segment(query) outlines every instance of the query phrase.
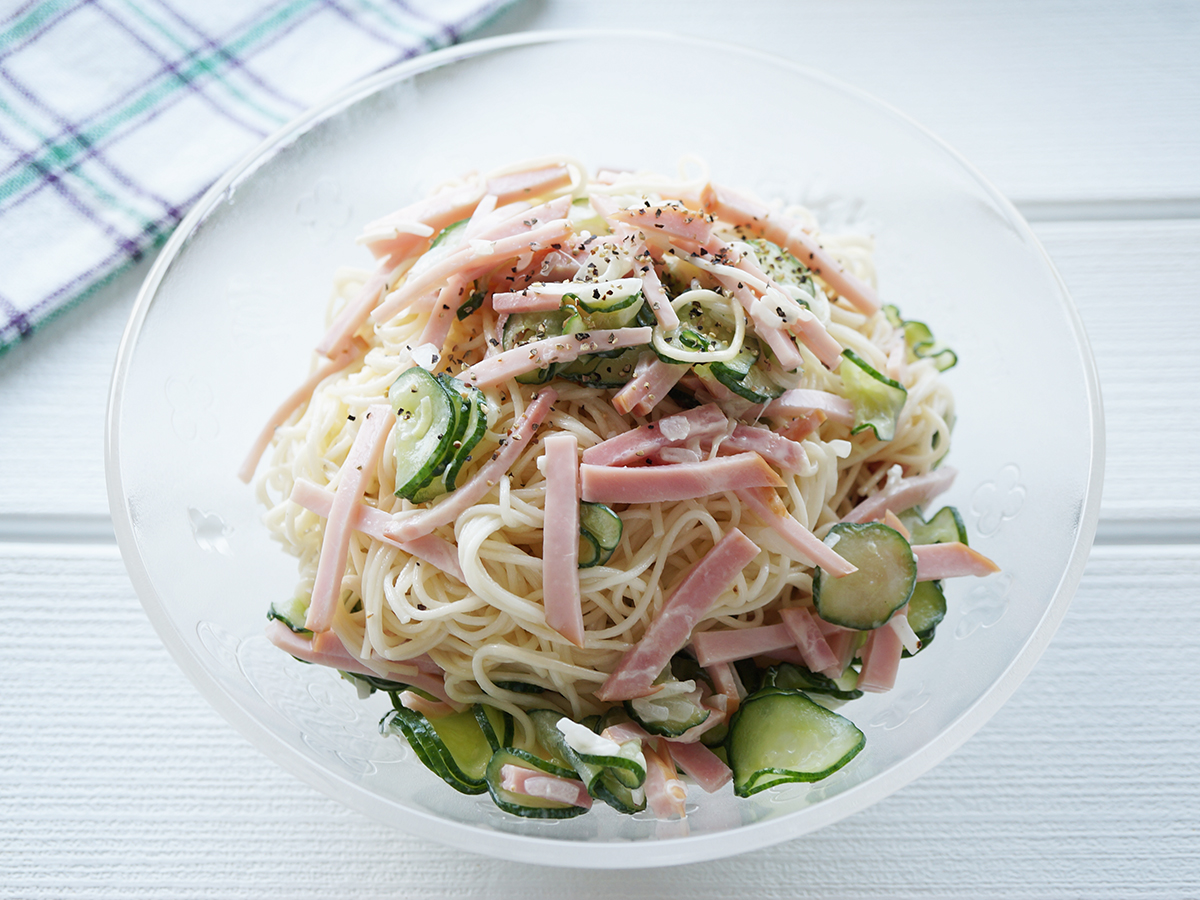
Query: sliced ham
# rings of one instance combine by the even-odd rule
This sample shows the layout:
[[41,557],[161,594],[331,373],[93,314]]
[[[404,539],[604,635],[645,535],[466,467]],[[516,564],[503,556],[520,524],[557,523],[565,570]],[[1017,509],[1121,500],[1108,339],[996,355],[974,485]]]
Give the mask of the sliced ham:
[[356,674],[387,679],[408,685],[430,694],[459,712],[466,706],[451,699],[446,692],[443,679],[440,675],[413,669],[412,661],[394,662],[373,656],[370,661],[363,661],[349,652],[335,631],[327,631],[310,637],[297,634],[280,621],[272,619],[266,629],[266,636],[271,643],[298,659],[306,662]]
[[693,637],[692,645],[699,663],[704,667],[769,654],[780,649],[793,646],[795,642],[790,631],[783,623],[745,628],[713,630],[697,634]]
[[484,359],[462,372],[460,379],[476,387],[485,387],[501,383],[510,378],[556,363],[573,361],[582,355],[635,346],[648,343],[652,329],[648,327],[634,327],[574,333],[531,342]]
[[518,794],[587,809],[591,808],[592,800],[584,784],[578,780],[562,778],[511,764],[507,764],[501,767],[501,787],[505,790]]
[[799,561],[812,566],[818,566],[835,577],[840,577],[858,570],[818,538],[789,513],[782,501],[773,490],[745,487],[736,491],[738,497],[765,524],[773,529],[799,557]]
[[917,581],[929,581],[962,576],[973,576],[982,577],[1000,571],[999,565],[963,543],[955,541],[935,544],[913,545],[912,550],[917,560]]
[[907,540],[911,541],[911,534],[893,510],[887,509],[880,521],[884,524],[896,531]]
[[644,205],[625,209],[615,209],[607,218],[635,227],[650,237],[656,234],[678,239],[695,244],[705,244],[712,236],[712,221],[705,215],[675,204],[651,204],[647,201]]
[[345,573],[351,530],[350,518],[361,500],[366,487],[374,477],[383,447],[395,421],[395,415],[388,405],[372,404],[366,411],[340,473],[339,483],[326,521],[305,627],[315,632],[325,632],[331,627],[340,599],[342,579]]
[[732,771],[715,753],[702,743],[698,742],[686,743],[670,742],[670,751],[675,762],[681,770],[700,786],[706,793],[714,793],[722,788],[732,780]]
[[949,488],[957,473],[954,468],[942,467],[924,475],[904,478],[863,501],[843,517],[842,521],[859,523],[878,520],[888,510],[898,513],[916,506],[922,506]]
[[803,360],[795,343],[776,318],[764,316],[761,309],[757,306],[758,298],[745,284],[742,277],[736,274],[727,274],[721,270],[714,273],[717,279],[741,304],[754,322],[756,334],[768,344],[774,353],[779,364],[785,370],[794,370],[802,364]]
[[644,787],[647,805],[658,820],[682,819],[686,817],[685,801],[686,797],[686,786],[678,777],[671,750],[665,741],[659,741],[656,747],[644,746],[643,750],[647,763],[647,771]]
[[578,569],[579,525],[578,469],[578,442],[575,434],[560,432],[544,438],[545,474],[546,482],[543,535],[543,600],[547,624],[576,646],[582,647],[585,642]]
[[729,532],[700,560],[696,563],[667,598],[639,641],[624,654],[610,675],[596,692],[597,699],[605,702],[632,699],[653,693],[653,682],[668,664],[671,657],[688,643],[693,629],[728,588],[733,585],[742,569],[760,553],[758,546],[735,527]]
[[[484,189],[476,183],[448,189],[418,201],[387,216],[367,224],[358,242],[366,244],[373,255],[379,258],[390,256],[398,262],[400,257],[409,255],[427,246],[429,236],[447,226],[470,216],[484,195]],[[414,231],[429,231],[425,234],[414,233],[413,224],[425,226]]]
[[357,333],[366,323],[371,313],[377,306],[386,287],[397,273],[399,265],[391,256],[381,261],[376,269],[353,297],[338,313],[316,346],[316,352],[332,359],[338,357],[349,349]]
[[719,407],[712,403],[677,414],[663,417],[655,422],[637,427],[586,449],[582,456],[583,462],[590,465],[621,466],[640,463],[664,447],[678,446],[694,439],[709,440],[724,432],[729,421]]
[[487,192],[496,196],[500,204],[536,197],[571,184],[571,176],[568,166],[560,164],[526,171],[514,172],[496,176],[488,179],[486,183]]
[[731,717],[737,709],[747,693],[735,668],[730,663],[720,663],[705,667],[713,682],[716,692],[726,698],[726,715]]
[[613,408],[623,415],[633,413],[640,416],[647,416],[655,407],[690,370],[690,365],[667,364],[650,351],[641,355],[629,382],[615,393],[612,399]]
[[643,244],[634,248],[635,272],[641,279],[644,298],[662,328],[667,331],[672,331],[680,326],[679,319],[666,294],[655,270],[650,255]]
[[802,445],[794,440],[763,428],[739,423],[730,435],[720,443],[719,452],[731,451],[736,452],[756,452],[767,461],[781,470],[797,474],[807,467],[807,457]]
[[431,507],[393,519],[384,530],[385,536],[400,541],[410,541],[427,535],[440,526],[453,522],[464,512],[483,498],[500,480],[528,445],[557,398],[557,392],[548,388],[542,388],[510,431],[504,444],[480,467],[472,478]]
[[347,367],[365,352],[367,346],[361,340],[353,339],[351,343],[331,359],[323,363],[294,391],[279,405],[267,420],[238,471],[237,475],[245,483],[249,483],[259,463],[277,428],[285,423],[297,409],[310,399],[316,387],[330,375]]
[[[391,515],[375,507],[360,503],[351,514],[350,527],[379,541],[396,547],[430,564],[464,584],[466,579],[459,562],[457,546],[442,538],[432,534],[405,542],[396,541],[384,534],[384,529],[392,520]],[[329,517],[335,494],[301,478],[294,483],[290,499],[306,509],[322,517]]]
[[425,327],[419,340],[421,344],[428,344],[434,346],[439,354],[444,350],[449,331],[457,317],[457,313],[467,297],[468,282],[460,275],[450,276],[445,285],[438,294]]
[[758,235],[786,249],[806,265],[838,294],[868,316],[881,308],[875,290],[841,267],[796,221],[771,211],[762,204],[722,187],[709,184],[700,194],[701,205],[706,211],[733,225],[746,227]]
[[564,196],[533,207],[523,203],[508,206],[496,211],[496,219],[487,221],[471,239],[494,241],[515,236],[530,231],[540,223],[544,223],[564,218],[567,214],[571,204],[571,197]]
[[485,239],[474,240],[455,250],[443,259],[416,275],[411,276],[374,309],[372,316],[377,323],[387,321],[413,301],[458,273],[468,282],[502,262],[536,250],[549,247],[570,232],[570,222],[565,219],[556,219],[518,234],[492,241]]
[[844,668],[839,665],[840,661],[829,645],[810,610],[804,607],[793,607],[781,610],[781,619],[788,630],[804,662],[805,667],[814,672],[819,672],[830,677],[838,677]]
[[589,502],[612,503],[640,503],[669,502],[698,498],[746,487],[778,487],[784,484],[777,473],[756,453],[741,453],[731,456],[680,464],[637,467],[611,467],[583,464],[580,468],[582,498]]
[[562,294],[539,291],[532,286],[518,292],[502,292],[494,293],[491,298],[492,307],[495,312],[508,314],[532,312],[542,312],[558,310],[562,304]]
[[398,694],[401,705],[410,710],[420,713],[429,719],[443,718],[454,713],[455,709],[448,704],[440,700],[432,701],[413,691],[403,691]]
[[836,369],[840,361],[843,349],[836,339],[831,336],[819,319],[807,310],[801,309],[795,319],[791,320],[787,327],[789,331],[800,339],[829,370]]
[[765,409],[765,415],[774,417],[791,418],[809,415],[814,412],[820,412],[826,418],[848,426],[853,426],[855,419],[855,406],[850,400],[835,394],[823,391],[797,388],[789,390],[768,404]]
[[885,692],[893,688],[902,654],[903,648],[900,637],[893,628],[885,626],[871,631],[866,643],[862,649],[862,666],[859,673],[857,689],[869,692]]

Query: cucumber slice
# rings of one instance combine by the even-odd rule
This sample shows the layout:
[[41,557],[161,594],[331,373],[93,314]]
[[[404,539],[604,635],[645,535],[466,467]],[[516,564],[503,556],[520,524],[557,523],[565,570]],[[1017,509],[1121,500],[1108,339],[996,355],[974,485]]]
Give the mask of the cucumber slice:
[[623,530],[623,524],[618,514],[603,504],[584,501],[580,501],[580,547],[579,568],[588,568],[607,563],[620,542]]
[[[934,638],[937,626],[944,618],[947,612],[947,605],[940,581],[918,582],[909,603],[906,613],[910,626],[916,634],[921,644],[918,652],[928,646]],[[903,656],[914,655],[905,650]]]
[[[575,312],[574,307],[564,307],[560,309],[544,312],[515,313],[508,316],[504,324],[502,339],[502,349],[506,350],[539,340],[564,334],[564,324],[570,315]],[[515,377],[518,382],[528,384],[544,384],[554,377],[556,365],[552,364]]]
[[459,431],[462,402],[457,396],[452,397],[432,374],[417,365],[401,374],[389,389],[388,396],[393,409],[397,414],[395,445],[396,473],[396,495],[412,500],[421,488],[429,484],[448,462]]
[[846,627],[865,631],[880,627],[900,608],[908,602],[916,584],[917,565],[909,543],[898,531],[880,523],[843,523],[834,524],[825,540],[843,558],[857,567],[857,571],[839,578],[831,578],[818,567],[813,574],[813,601],[818,614],[826,621]]
[[883,310],[889,322],[903,333],[908,350],[908,361],[927,358],[932,360],[939,371],[945,371],[957,364],[957,355],[953,350],[937,342],[928,326],[923,322],[912,320],[903,320],[897,307],[888,304]]
[[840,700],[850,700],[857,699],[863,695],[862,691],[855,689],[844,689],[833,679],[820,673],[813,673],[805,667],[789,663],[781,663],[768,669],[764,676],[763,685],[769,687],[775,687],[786,690],[798,690],[807,693],[825,694]]
[[482,291],[475,291],[471,295],[456,311],[456,315],[459,320],[463,321],[473,313],[482,307],[486,294]]
[[889,441],[894,438],[896,425],[907,398],[907,391],[902,385],[876,371],[850,349],[844,349],[843,358],[850,365],[842,365],[839,369],[846,395],[855,405],[855,423],[851,433],[856,434],[868,428],[872,430],[879,441]]
[[654,682],[661,687],[658,692],[647,697],[624,701],[624,708],[629,716],[651,734],[676,737],[706,721],[712,712],[701,705],[699,688],[691,681],[679,682],[672,677],[669,668]]
[[472,710],[478,724],[486,739],[494,752],[502,747],[509,747],[513,744],[515,729],[514,719],[510,713],[491,706],[483,704],[475,704]]
[[308,608],[311,601],[311,595],[302,595],[280,604],[272,603],[267,611],[267,619],[280,621],[296,634],[308,636],[314,634],[311,630],[304,627]]
[[470,220],[470,216],[448,225],[441,231],[430,245],[431,249],[439,247],[452,247],[462,242],[465,235],[465,229]]
[[644,791],[622,783],[615,773],[616,770],[605,769],[591,791],[592,795],[620,813],[631,815],[646,809],[646,800]]
[[382,733],[402,733],[411,747],[424,764],[454,789],[466,794],[481,794],[487,789],[485,777],[488,764],[493,755],[492,747],[480,726],[473,712],[456,713],[432,721],[420,713],[401,706],[394,696],[395,709],[386,714],[379,726]]
[[474,450],[487,431],[489,423],[490,402],[482,391],[459,381],[449,376],[440,376],[448,393],[457,393],[466,405],[466,413],[462,432],[453,445],[453,457],[445,468],[444,479],[445,490],[450,491],[455,489],[458,476],[462,469],[471,458]]
[[734,775],[734,788],[737,796],[747,797],[778,784],[821,780],[846,765],[866,745],[863,733],[849,720],[817,704],[801,692],[768,687],[760,690],[743,701],[731,721],[726,744],[727,758]]
[[563,378],[599,389],[622,388],[631,378],[643,348],[635,347],[628,349],[623,349],[621,353],[611,358],[599,353],[582,356],[575,360],[560,367],[556,374]]
[[[744,241],[753,248],[760,266],[770,279],[780,285],[791,285],[799,287],[810,294],[815,294],[815,287],[810,270],[796,257],[787,250],[772,242],[761,238],[750,238]],[[801,304],[807,307],[809,305],[800,299]]]
[[732,392],[754,403],[766,403],[782,395],[786,389],[769,377],[765,371],[762,350],[758,340],[748,335],[744,340],[742,350],[730,362],[715,362],[708,365],[698,365],[693,368],[702,381],[713,379]]
[[586,313],[611,313],[628,308],[642,300],[642,281],[637,278],[624,278],[608,282],[580,283],[577,290],[564,297],[564,301],[568,297],[574,296],[577,305]]
[[521,817],[556,819],[573,817],[586,812],[586,808],[567,805],[553,801],[513,793],[502,788],[502,770],[505,765],[513,765],[564,778],[576,779],[576,772],[539,758],[528,752],[514,748],[502,748],[493,754],[486,770],[486,787],[497,806],[504,811]]
[[965,525],[956,507],[948,506],[940,510],[926,522],[922,520],[918,511],[914,508],[901,513],[899,517],[901,521],[910,532],[912,544],[927,544],[949,542],[960,542],[968,545],[968,538]]

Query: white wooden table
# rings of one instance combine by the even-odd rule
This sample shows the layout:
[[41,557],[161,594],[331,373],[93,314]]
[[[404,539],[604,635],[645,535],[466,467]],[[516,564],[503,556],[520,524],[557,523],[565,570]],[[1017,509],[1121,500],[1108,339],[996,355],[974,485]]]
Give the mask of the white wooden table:
[[902,108],[965,154],[1022,209],[1057,263],[1082,313],[1098,363],[1106,405],[1108,458],[1100,535],[1072,609],[1042,660],[1014,697],[980,733],[933,772],[863,813],[800,840],[726,861],[635,873],[530,868],[462,854],[390,830],[345,809],[279,770],[210,710],[166,653],[143,615],[112,538],[104,485],[102,435],[108,380],[123,323],[147,266],[140,265],[0,361],[0,797],[0,898],[133,897],[821,897],[1200,897],[1200,358],[1200,3],[927,2],[743,3],[532,0],[489,28],[490,33],[536,28],[630,25],[723,38],[824,69]]

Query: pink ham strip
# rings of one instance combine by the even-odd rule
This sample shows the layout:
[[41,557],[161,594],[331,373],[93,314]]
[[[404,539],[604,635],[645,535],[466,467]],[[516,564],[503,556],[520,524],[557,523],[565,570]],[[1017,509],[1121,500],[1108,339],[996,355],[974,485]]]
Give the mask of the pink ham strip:
[[802,445],[793,440],[765,429],[738,423],[730,435],[720,443],[719,452],[728,450],[736,452],[755,452],[782,471],[797,473],[807,466],[807,457]]
[[341,582],[345,573],[353,512],[360,502],[366,486],[374,476],[383,447],[395,421],[395,415],[388,405],[374,404],[368,407],[341,470],[339,483],[327,518],[305,625],[314,632],[325,632],[331,627],[341,594]]
[[692,645],[699,663],[704,667],[768,654],[780,649],[793,646],[795,642],[790,630],[783,623],[746,628],[709,631],[694,635]]
[[546,486],[544,507],[543,548],[543,599],[546,623],[574,645],[581,647],[585,644],[578,570],[579,523],[578,474],[578,441],[574,434],[564,432],[549,435],[544,439],[545,473]]
[[844,673],[852,660],[855,654],[859,632],[843,629],[825,633],[826,640],[837,659],[837,663],[832,672],[828,671],[824,673],[832,677],[837,677]]
[[441,353],[444,349],[449,332],[457,316],[457,311],[466,298],[466,281],[460,274],[449,277],[445,286],[441,289],[433,306],[430,317],[419,340],[419,344],[432,344]]
[[911,534],[898,517],[891,509],[885,511],[884,515],[880,521],[884,524],[894,529],[906,540],[911,540]]
[[[457,547],[448,541],[432,534],[402,543],[384,535],[384,529],[392,520],[391,515],[377,508],[360,503],[351,514],[350,527],[377,540],[395,547],[431,564],[441,571],[465,584],[465,576],[459,562]],[[329,517],[334,499],[334,493],[302,479],[295,482],[290,498],[294,502],[322,517]]]
[[1000,571],[999,565],[961,542],[943,542],[945,543],[916,545],[912,546],[912,550],[917,560],[917,581],[929,581],[962,576],[973,576],[982,577]]
[[347,347],[331,359],[323,363],[294,391],[280,404],[267,420],[238,471],[237,476],[245,483],[249,483],[259,463],[277,428],[285,423],[296,410],[310,398],[317,385],[330,375],[347,367],[365,352],[366,346],[362,341],[355,339]]
[[590,502],[613,503],[640,503],[669,502],[698,498],[746,487],[777,487],[783,484],[777,473],[756,453],[742,453],[735,455],[691,463],[638,467],[619,467],[580,465],[580,476],[583,499]]
[[743,568],[760,553],[758,546],[735,527],[729,532],[700,560],[696,563],[666,600],[640,640],[623,656],[607,679],[595,693],[597,699],[606,702],[636,698],[653,693],[653,681],[670,661],[671,656],[688,643],[693,628],[713,606],[722,593],[732,585]]
[[903,648],[899,635],[893,628],[885,626],[871,631],[866,644],[862,648],[862,666],[858,678],[857,689],[869,692],[883,692],[893,689]]
[[722,788],[732,780],[732,770],[701,742],[685,743],[672,742],[670,748],[671,753],[678,767],[707,793],[714,793]]
[[789,632],[804,661],[804,665],[811,671],[820,672],[830,677],[838,677],[844,669],[839,666],[839,660],[832,650],[809,609],[803,607],[783,608],[780,614],[784,625]]
[[779,433],[784,437],[796,442],[801,442],[808,436],[816,432],[825,418],[824,414],[819,412],[813,412],[798,418]]
[[458,378],[474,386],[481,387],[494,385],[521,374],[559,362],[568,362],[590,353],[641,345],[649,342],[652,330],[649,326],[592,331],[560,336],[531,342],[482,360],[463,372]]
[[801,557],[801,561],[821,568],[835,577],[840,577],[858,570],[819,539],[788,512],[782,501],[774,491],[747,487],[736,490],[738,498],[756,515],[779,535]]
[[712,228],[710,218],[700,213],[673,205],[646,205],[614,210],[607,218],[635,227],[652,239],[657,234],[695,244],[703,244],[711,238]]
[[878,520],[888,510],[898,513],[916,506],[922,506],[949,488],[957,473],[954,468],[944,467],[924,475],[901,479],[895,486],[879,492],[863,501],[843,517],[842,521],[859,523]]
[[643,244],[634,248],[635,271],[642,281],[644,298],[662,328],[667,331],[672,331],[679,327],[680,323],[676,313],[671,305],[653,265],[650,255]]
[[622,466],[641,462],[656,451],[668,446],[677,446],[694,439],[711,439],[724,432],[729,420],[716,404],[708,404],[677,414],[663,417],[655,422],[637,427],[586,449],[582,456],[583,462],[591,465]]
[[690,365],[676,365],[665,363],[652,353],[644,353],[639,359],[633,376],[627,385],[618,390],[612,399],[613,408],[623,415],[633,414],[647,416],[654,408],[690,370]]
[[528,289],[517,292],[494,293],[491,299],[492,307],[495,312],[508,314],[528,312],[551,311],[559,309],[562,302],[562,295]]
[[810,314],[799,317],[788,325],[788,330],[799,338],[830,371],[838,367],[841,357],[843,348],[828,332],[822,322]]
[[486,251],[476,252],[473,244],[465,245],[418,275],[408,279],[373,311],[372,315],[376,322],[386,321],[418,297],[441,284],[455,274],[461,274],[465,281],[470,281],[501,262],[547,246],[570,232],[570,223],[564,218],[545,223],[537,228],[495,240]]
[[726,707],[726,716],[732,716],[739,706],[746,693],[736,670],[727,662],[704,667],[712,679],[717,692],[727,698]]
[[778,324],[760,318],[754,318],[752,310],[757,299],[756,295],[735,275],[719,272],[714,274],[717,280],[729,290],[742,305],[755,324],[757,333],[773,350],[780,366],[787,371],[801,366],[803,360],[793,340]]
[[[418,223],[431,227],[436,234],[447,226],[471,215],[485,193],[480,185],[468,185],[463,187],[446,190],[418,201],[366,226],[366,232],[395,223]],[[393,238],[383,238],[370,241],[367,246],[375,257],[389,255],[395,257],[397,262],[416,248],[427,244],[429,239],[402,233]]]
[[564,165],[555,165],[549,167],[507,174],[488,179],[486,186],[487,192],[496,196],[500,204],[539,196],[570,184],[571,176],[568,167]]
[[479,233],[472,238],[492,241],[496,241],[530,231],[540,222],[545,223],[565,217],[571,205],[571,196],[564,196],[531,208],[526,204],[513,204],[497,211],[497,218],[488,222],[481,227]]
[[686,787],[678,777],[672,754],[665,741],[660,741],[655,749],[648,745],[643,746],[643,751],[647,764],[647,771],[644,788],[648,806],[658,820],[681,819],[686,817],[685,801],[686,797]]
[[317,352],[330,358],[335,358],[348,349],[356,333],[366,322],[371,312],[378,304],[385,288],[400,261],[390,257],[382,260],[357,293],[338,313],[315,348]]
[[591,808],[592,800],[584,784],[579,781],[542,773],[512,764],[507,764],[501,767],[501,785],[502,789],[518,794],[587,809]]
[[722,187],[709,184],[700,194],[701,206],[708,212],[733,225],[748,227],[757,234],[785,248],[808,266],[834,290],[862,312],[872,314],[878,311],[880,306],[874,289],[840,267],[822,247],[793,220],[772,213],[766,206]]
[[467,509],[481,500],[498,482],[528,445],[557,398],[557,394],[553,389],[542,388],[520,418],[510,430],[504,443],[467,483],[461,485],[434,506],[399,519],[394,518],[384,529],[385,536],[402,542],[409,541],[428,535],[436,528],[454,521]]
[[784,418],[792,418],[806,415],[815,411],[823,413],[826,418],[848,426],[853,426],[855,418],[855,411],[853,403],[847,399],[832,393],[816,390],[798,388],[789,390],[768,404],[765,409],[765,415]]
[[413,661],[393,662],[376,657],[367,662],[351,654],[336,633],[329,631],[314,635],[311,639],[295,633],[283,623],[273,619],[266,628],[266,636],[271,643],[299,660],[357,674],[397,681],[431,694],[458,712],[466,706],[451,699],[446,692],[442,677],[421,671],[413,674],[409,670]]
[[491,215],[496,212],[497,198],[494,194],[486,194],[477,205],[464,229],[464,237],[468,239],[476,237],[481,230],[488,225]]

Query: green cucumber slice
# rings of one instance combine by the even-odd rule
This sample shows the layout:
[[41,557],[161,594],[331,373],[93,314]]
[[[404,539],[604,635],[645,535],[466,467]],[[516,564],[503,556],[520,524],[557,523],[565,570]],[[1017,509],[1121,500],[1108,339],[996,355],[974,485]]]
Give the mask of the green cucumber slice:
[[732,718],[726,743],[728,763],[733,772],[735,795],[747,797],[778,784],[821,780],[846,765],[866,745],[863,733],[849,720],[819,705],[799,691],[767,687],[746,698]]
[[[749,238],[744,241],[753,248],[760,266],[770,279],[780,285],[791,285],[799,287],[811,295],[816,292],[810,269],[791,253],[773,242],[760,238]],[[801,304],[807,307],[809,305],[800,299]]]
[[622,388],[631,378],[643,348],[636,347],[624,350],[618,355],[611,358],[601,354],[588,354],[560,367],[556,373],[559,377],[600,389]]
[[[562,307],[558,311],[515,313],[508,316],[504,323],[502,338],[502,350],[508,350],[532,342],[565,334],[564,326],[569,316],[575,312],[574,307]],[[556,365],[552,364],[544,368],[525,373],[516,377],[518,383],[533,384],[541,384],[549,381],[554,377]]]
[[486,790],[485,775],[493,750],[473,712],[455,713],[432,721],[420,713],[403,707],[393,696],[394,709],[385,715],[379,729],[384,733],[401,732],[418,757],[428,768],[461,793],[480,794]]
[[430,249],[445,246],[449,247],[462,243],[465,233],[466,227],[470,220],[470,216],[450,224],[443,228],[431,244]]
[[[909,624],[918,638],[921,645],[918,651],[925,649],[934,638],[937,625],[942,622],[947,612],[947,603],[940,581],[918,582],[909,601],[906,613]],[[903,656],[914,655],[905,650]]]
[[897,530],[878,522],[862,523],[840,523],[834,524],[824,542],[859,570],[839,578],[830,577],[818,567],[813,574],[813,601],[818,614],[826,621],[846,627],[865,631],[879,627],[909,601],[916,584],[917,565],[909,543]]
[[515,729],[514,719],[510,713],[485,704],[475,704],[472,711],[483,734],[494,752],[502,747],[509,747],[513,744]]
[[580,501],[580,545],[579,568],[588,568],[607,563],[618,546],[623,532],[623,524],[618,514],[603,504],[585,501]]
[[482,391],[449,376],[443,376],[443,385],[449,392],[458,393],[466,405],[467,409],[462,432],[453,445],[453,456],[445,470],[444,477],[445,490],[450,491],[455,489],[459,473],[471,458],[474,450],[486,433],[489,425],[490,402]]
[[836,681],[820,673],[815,673],[802,666],[789,663],[781,663],[768,669],[764,676],[763,685],[769,687],[775,687],[786,690],[798,690],[807,693],[825,694],[840,700],[850,700],[857,699],[863,695],[862,691],[855,689],[845,689]]
[[647,697],[624,701],[625,712],[649,733],[669,737],[676,737],[706,721],[712,712],[700,704],[700,692],[694,682],[679,682],[672,677],[669,667],[654,683],[660,686],[660,691]]
[[471,295],[456,311],[456,315],[459,320],[463,321],[476,311],[481,308],[486,296],[485,291],[475,291]]
[[563,778],[575,779],[577,775],[574,771],[539,758],[529,752],[514,748],[501,748],[493,754],[486,770],[486,786],[496,805],[505,812],[528,818],[560,819],[573,817],[586,812],[586,808],[566,805],[553,801],[516,794],[501,787],[503,781],[502,770],[504,765],[514,765]]
[[564,296],[564,301],[569,297],[574,297],[577,304],[584,312],[592,314],[607,314],[628,308],[642,300],[641,280],[636,278],[625,278],[610,282],[579,283],[579,290]]
[[872,430],[879,441],[889,441],[894,438],[896,426],[907,397],[907,390],[897,382],[883,375],[870,366],[850,349],[844,349],[843,358],[850,365],[841,365],[839,369],[846,396],[855,404],[855,423],[851,432],[856,434],[868,428]]
[[312,631],[304,627],[308,608],[311,601],[311,595],[302,595],[280,604],[272,603],[267,611],[267,620],[279,620],[293,632],[300,635],[313,635]]
[[396,495],[412,500],[421,488],[429,484],[450,459],[454,442],[458,437],[463,402],[456,396],[452,397],[435,376],[419,366],[414,366],[401,374],[389,389],[388,398],[397,416],[395,446],[396,472]]
[[949,542],[960,542],[968,545],[968,535],[963,520],[956,507],[948,506],[940,510],[926,522],[921,519],[919,511],[914,508],[903,512],[899,517],[901,522],[910,532],[912,544],[927,544]]

